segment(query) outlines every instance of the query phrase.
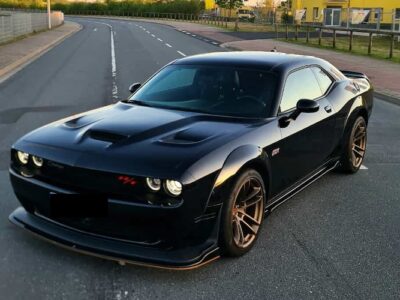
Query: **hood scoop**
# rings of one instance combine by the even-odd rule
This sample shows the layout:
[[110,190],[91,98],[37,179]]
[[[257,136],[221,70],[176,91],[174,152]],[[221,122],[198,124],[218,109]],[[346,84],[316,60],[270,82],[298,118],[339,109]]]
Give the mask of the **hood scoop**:
[[89,137],[93,139],[107,142],[111,143],[115,143],[128,138],[129,136],[111,132],[96,130],[90,130],[89,135]]
[[159,142],[168,144],[185,145],[191,145],[206,141],[207,140],[215,136],[209,132],[193,129],[195,128],[190,128],[176,133],[163,138],[163,139],[159,140]]

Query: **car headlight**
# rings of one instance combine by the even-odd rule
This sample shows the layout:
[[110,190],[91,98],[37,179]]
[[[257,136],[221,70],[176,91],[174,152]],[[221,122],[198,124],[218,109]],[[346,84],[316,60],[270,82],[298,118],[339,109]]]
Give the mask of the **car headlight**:
[[153,191],[159,191],[161,188],[161,180],[156,178],[146,178],[146,182],[148,187]]
[[173,196],[178,196],[181,194],[182,190],[182,185],[179,181],[171,180],[166,180],[164,186],[164,187],[167,192]]
[[32,160],[35,166],[40,167],[44,166],[43,165],[43,159],[39,157],[36,156],[32,156]]
[[21,151],[17,151],[17,157],[20,163],[24,165],[26,165],[28,163],[29,159],[29,154]]

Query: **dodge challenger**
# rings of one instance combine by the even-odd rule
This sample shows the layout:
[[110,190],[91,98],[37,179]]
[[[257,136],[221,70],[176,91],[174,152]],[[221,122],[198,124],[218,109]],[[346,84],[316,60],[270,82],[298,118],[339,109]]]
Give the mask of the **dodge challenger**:
[[373,104],[373,89],[366,75],[351,71],[341,71],[325,60],[313,57],[279,53],[255,52],[225,52],[198,55],[175,60],[164,67],[143,84],[135,83],[130,86],[131,95],[126,100],[57,121],[29,133],[17,141],[11,148],[10,179],[16,196],[21,204],[9,217],[11,222],[42,238],[69,249],[117,261],[167,268],[188,269],[200,266],[221,256],[241,256],[253,247],[260,233],[264,218],[283,202],[334,168],[345,173],[356,173],[362,164],[366,151],[367,127]]

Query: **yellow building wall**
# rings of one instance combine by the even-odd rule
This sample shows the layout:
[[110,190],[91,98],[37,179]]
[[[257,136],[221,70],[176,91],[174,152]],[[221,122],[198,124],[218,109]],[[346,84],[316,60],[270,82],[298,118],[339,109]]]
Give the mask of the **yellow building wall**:
[[205,0],[205,9],[207,10],[214,9],[216,6],[215,1],[213,0]]
[[[323,22],[321,14],[322,9],[329,7],[334,7],[343,8],[344,12],[348,7],[353,8],[367,8],[371,9],[378,8],[383,8],[383,13],[381,23],[392,23],[392,14],[393,10],[400,7],[400,0],[359,0],[339,0],[335,1],[331,0],[293,0],[292,5],[292,10],[294,14],[297,9],[303,9],[307,7],[306,22],[311,22],[315,21],[313,17],[313,8],[318,6],[319,10],[319,20],[317,21]],[[342,13],[342,18],[345,17],[344,14],[346,13]],[[371,19],[374,21],[373,15]]]

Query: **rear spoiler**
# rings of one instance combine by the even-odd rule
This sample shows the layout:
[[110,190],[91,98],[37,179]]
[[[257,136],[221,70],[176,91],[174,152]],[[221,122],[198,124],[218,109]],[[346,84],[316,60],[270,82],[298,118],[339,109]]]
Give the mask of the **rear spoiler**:
[[346,77],[355,79],[360,78],[368,79],[367,75],[359,72],[343,70],[340,70]]

